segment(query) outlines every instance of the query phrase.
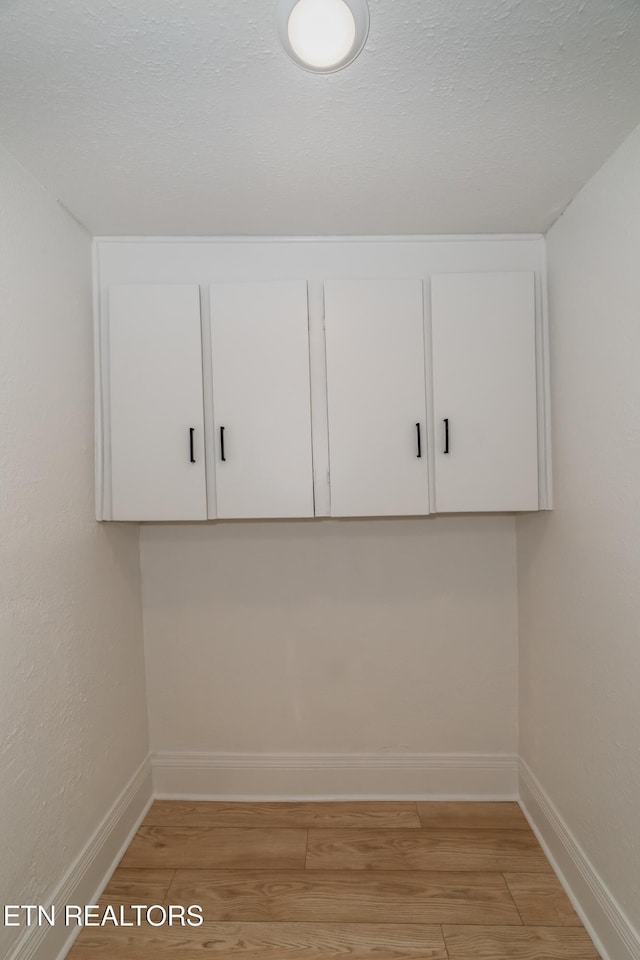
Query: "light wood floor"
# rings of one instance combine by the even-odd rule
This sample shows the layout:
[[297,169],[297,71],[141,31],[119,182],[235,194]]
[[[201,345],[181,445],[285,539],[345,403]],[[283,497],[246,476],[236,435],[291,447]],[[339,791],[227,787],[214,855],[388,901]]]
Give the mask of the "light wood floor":
[[69,955],[69,960],[252,960],[325,960],[332,957],[368,960],[591,960],[598,956],[517,805],[513,803],[195,803],[156,801],[131,844],[101,898],[101,905],[201,905],[205,921],[201,927],[85,927]]

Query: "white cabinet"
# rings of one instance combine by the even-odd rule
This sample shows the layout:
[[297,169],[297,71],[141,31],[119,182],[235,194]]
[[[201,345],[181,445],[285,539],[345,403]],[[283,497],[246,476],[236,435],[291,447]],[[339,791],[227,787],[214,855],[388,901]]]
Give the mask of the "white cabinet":
[[331,507],[331,515],[340,517],[425,514],[429,512],[426,425],[425,357],[422,280],[397,279],[327,280],[324,284]]
[[108,345],[110,473],[111,487],[111,520],[204,520],[207,516],[203,427],[203,391],[199,287],[191,285],[118,285],[111,287],[109,294]]
[[363,242],[260,242],[183,245],[159,244],[105,245],[98,274],[97,513],[101,519],[144,521],[334,517],[421,516],[432,513],[533,511],[551,506],[547,340],[543,283],[544,249],[540,241],[371,241]]
[[538,509],[538,445],[534,273],[513,272],[435,275],[431,279],[431,308],[435,457],[435,511],[442,512],[528,511]]
[[305,281],[279,282],[223,283],[210,286],[211,345],[215,450],[215,481],[218,518],[260,518],[313,517],[314,511],[311,429],[307,285]]

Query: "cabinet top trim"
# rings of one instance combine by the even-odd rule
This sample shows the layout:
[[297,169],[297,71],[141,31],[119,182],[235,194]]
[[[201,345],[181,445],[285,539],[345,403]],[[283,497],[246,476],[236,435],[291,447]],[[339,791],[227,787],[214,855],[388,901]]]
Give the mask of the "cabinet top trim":
[[405,243],[409,244],[475,242],[495,242],[499,243],[519,241],[530,242],[543,240],[545,235],[538,233],[521,233],[517,234],[395,235],[333,236],[241,236],[234,235],[200,236],[94,236],[94,244],[127,244],[134,243],[157,244],[167,243],[178,244],[210,244],[214,243],[227,244],[302,243],[352,243],[356,244],[371,243]]

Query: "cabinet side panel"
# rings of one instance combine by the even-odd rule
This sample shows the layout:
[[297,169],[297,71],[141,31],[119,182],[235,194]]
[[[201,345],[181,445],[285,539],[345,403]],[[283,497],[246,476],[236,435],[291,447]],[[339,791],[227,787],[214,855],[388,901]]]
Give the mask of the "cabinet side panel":
[[494,273],[490,274],[454,274],[433,276],[431,281],[434,408],[436,439],[436,508],[438,512],[524,511],[538,509],[538,463],[534,273]]
[[207,517],[203,433],[203,408],[199,289],[190,285],[121,285],[109,290],[109,345],[112,499],[114,520],[199,520]]

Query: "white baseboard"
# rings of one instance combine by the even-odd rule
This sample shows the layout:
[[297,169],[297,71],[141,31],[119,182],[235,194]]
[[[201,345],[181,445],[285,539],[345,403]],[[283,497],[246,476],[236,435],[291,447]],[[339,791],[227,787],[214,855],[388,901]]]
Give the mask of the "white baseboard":
[[604,960],[640,960],[640,936],[630,922],[537,779],[526,763],[520,760],[520,801],[522,808],[581,919]]
[[246,754],[180,752],[158,752],[152,758],[155,797],[168,799],[233,800],[315,800],[485,799],[517,799],[517,779],[518,761],[515,755],[487,754]]
[[[63,916],[66,904],[85,905],[97,903],[98,898],[152,802],[152,780],[150,759],[146,758],[114,803],[96,830],[54,891],[40,902],[45,906],[55,905],[57,916]],[[56,922],[55,926],[34,926],[27,929],[6,960],[63,960],[80,930],[76,927],[68,927]]]

